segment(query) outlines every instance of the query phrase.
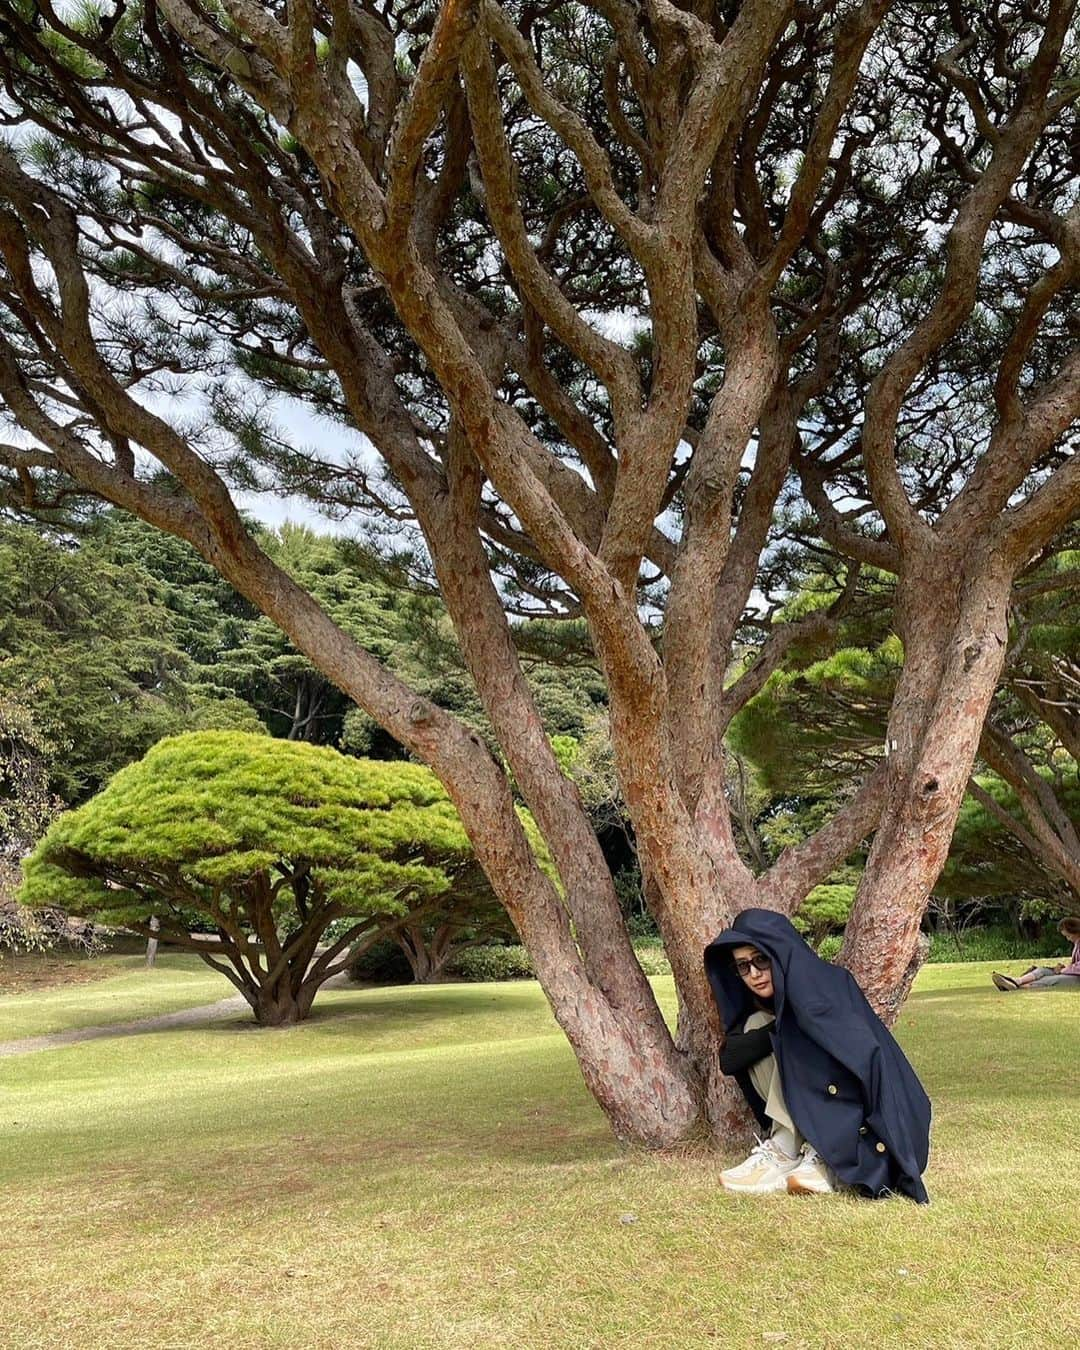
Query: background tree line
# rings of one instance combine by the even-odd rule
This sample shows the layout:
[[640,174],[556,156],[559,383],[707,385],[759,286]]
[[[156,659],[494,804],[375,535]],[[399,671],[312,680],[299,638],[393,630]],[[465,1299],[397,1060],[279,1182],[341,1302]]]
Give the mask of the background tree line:
[[[13,766],[8,801],[22,803],[23,825],[8,821],[6,832],[26,852],[61,805],[77,806],[165,735],[204,729],[256,730],[379,759],[401,759],[407,752],[353,706],[277,629],[185,544],[121,513],[100,511],[66,532],[10,520],[0,525],[0,686],[11,718],[34,730],[36,775],[29,780],[15,725],[9,726],[5,762]],[[989,755],[1008,777],[982,762],[972,779],[930,917],[945,928],[975,914],[981,924],[1003,918],[1033,937],[1056,913],[1080,907],[1074,822],[1080,815],[1076,760],[1068,751],[1080,700],[1070,696],[1068,651],[1080,648],[1080,608],[1068,580],[1080,554],[1065,548],[1046,561],[1014,615],[1015,647],[986,728]],[[764,871],[785,848],[812,836],[880,745],[899,662],[891,627],[888,577],[867,575],[825,658],[812,641],[789,649],[783,665],[731,725],[733,806],[741,850],[753,871]],[[494,742],[439,598],[369,547],[303,526],[261,531],[266,547],[310,587],[357,639]],[[522,620],[517,627],[538,704],[564,772],[576,780],[617,880],[624,909],[640,933],[656,933],[643,901],[633,833],[613,768],[603,683],[585,648],[557,648],[543,621]],[[798,915],[815,943],[844,929],[865,855],[857,852],[809,895]],[[785,616],[794,621],[830,603],[829,579],[811,569],[800,572],[792,554]],[[438,972],[416,933],[404,968],[422,978]],[[509,942],[510,928],[487,921],[487,934]],[[1056,828],[1058,851],[1040,840]],[[443,962],[456,948],[446,930]]]

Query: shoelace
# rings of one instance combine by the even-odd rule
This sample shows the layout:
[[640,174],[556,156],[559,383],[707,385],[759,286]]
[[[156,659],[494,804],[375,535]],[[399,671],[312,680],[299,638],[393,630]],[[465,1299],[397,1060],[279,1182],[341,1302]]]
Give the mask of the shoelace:
[[789,1163],[793,1160],[781,1153],[771,1138],[762,1139],[755,1134],[756,1145],[751,1149],[750,1156],[759,1155],[774,1163]]

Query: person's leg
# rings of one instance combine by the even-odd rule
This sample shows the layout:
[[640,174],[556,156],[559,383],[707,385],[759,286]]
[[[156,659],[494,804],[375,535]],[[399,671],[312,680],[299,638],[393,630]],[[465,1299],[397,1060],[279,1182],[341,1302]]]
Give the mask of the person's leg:
[[[780,1073],[774,1057],[770,1056],[753,1067],[760,1072],[756,1078],[750,1073],[756,1089],[765,1101],[765,1113],[773,1123],[770,1141],[788,1158],[795,1160],[795,1165],[788,1171],[786,1162],[781,1161],[781,1169],[785,1171],[784,1187],[791,1194],[823,1194],[832,1192],[835,1188],[827,1167],[794,1124],[784,1100]],[[768,1014],[756,1013],[747,1020],[746,1029],[765,1025],[773,1019]]]
[[1062,989],[1071,988],[1080,989],[1080,976],[1066,975],[1053,972],[1048,973],[1030,983],[1029,988],[1036,990],[1041,990],[1053,988]]
[[[744,1162],[721,1173],[721,1182],[725,1189],[741,1193],[762,1194],[783,1191],[796,1194],[828,1193],[835,1189],[824,1164],[796,1127],[784,1100],[780,1072],[775,1058],[771,1054],[750,1068],[748,1076],[765,1103],[765,1112],[771,1123],[771,1132],[767,1139],[759,1143]],[[774,1020],[771,1014],[756,1012],[746,1020],[745,1029],[749,1031],[769,1024]]]
[[[774,1056],[770,1055],[751,1067],[749,1074],[752,1084],[765,1103],[765,1112],[771,1122],[770,1135],[782,1152],[792,1158],[797,1157],[804,1142],[803,1138],[796,1128],[784,1101],[779,1070]],[[749,1016],[744,1027],[747,1031],[768,1025],[774,1020],[773,1015],[763,1012],[756,1012]]]
[[[787,1175],[797,1166],[800,1141],[782,1097],[779,1072],[774,1056],[769,1055],[748,1070],[749,1079],[765,1104],[765,1110],[770,1122],[770,1132],[764,1140],[760,1140],[742,1163],[721,1172],[720,1180],[725,1189],[734,1192],[757,1195],[787,1191]],[[774,1020],[771,1014],[756,1012],[746,1020],[745,1029],[749,1031],[769,1024]]]
[[1000,991],[1012,991],[1029,988],[1038,980],[1051,976],[1056,973],[1053,969],[1046,967],[1031,967],[1020,976],[1016,977],[1005,975],[999,972],[993,972],[992,981]]

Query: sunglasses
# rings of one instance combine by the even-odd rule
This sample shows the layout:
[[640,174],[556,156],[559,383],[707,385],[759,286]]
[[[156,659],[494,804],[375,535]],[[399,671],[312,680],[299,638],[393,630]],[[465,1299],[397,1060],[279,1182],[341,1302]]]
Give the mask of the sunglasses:
[[771,961],[769,957],[758,953],[748,959],[737,959],[734,963],[737,973],[742,977],[748,976],[752,968],[757,971],[763,973],[771,970]]

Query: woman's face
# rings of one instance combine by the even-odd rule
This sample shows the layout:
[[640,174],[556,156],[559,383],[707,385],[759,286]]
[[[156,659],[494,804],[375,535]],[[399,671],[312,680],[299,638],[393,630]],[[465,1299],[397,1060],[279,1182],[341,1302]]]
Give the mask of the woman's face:
[[[768,957],[754,946],[745,945],[734,948],[733,959],[740,977],[755,996],[762,999],[773,998],[773,979]],[[754,964],[755,960],[766,967],[762,970]]]

